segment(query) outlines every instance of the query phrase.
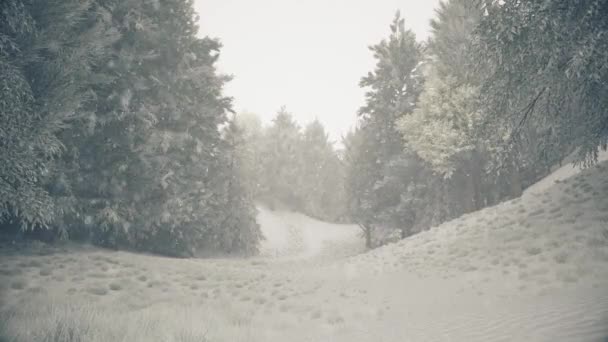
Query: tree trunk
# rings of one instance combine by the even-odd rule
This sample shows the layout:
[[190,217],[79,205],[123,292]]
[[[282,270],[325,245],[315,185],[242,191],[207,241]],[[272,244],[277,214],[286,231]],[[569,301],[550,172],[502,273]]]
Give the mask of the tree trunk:
[[401,239],[405,239],[407,236],[407,231],[405,227],[402,227],[400,231],[401,233]]
[[518,168],[513,159],[510,159],[508,165],[509,180],[510,198],[516,198],[521,196],[523,191],[522,189],[521,176]]
[[463,208],[465,212],[472,212],[480,209],[479,182],[479,176],[475,169],[475,166],[472,161],[464,171],[463,175],[464,179],[464,183],[463,185],[465,189],[462,195],[461,199],[464,199],[466,203],[465,207]]
[[483,166],[481,162],[481,159],[476,152],[474,156],[471,170],[470,175],[472,179],[473,187],[473,199],[475,210],[479,210],[484,207],[484,203],[482,191]]
[[371,249],[373,247],[372,242],[372,234],[371,236],[372,231],[371,226],[368,224],[360,224],[360,227],[363,229],[365,237],[365,245],[367,249]]

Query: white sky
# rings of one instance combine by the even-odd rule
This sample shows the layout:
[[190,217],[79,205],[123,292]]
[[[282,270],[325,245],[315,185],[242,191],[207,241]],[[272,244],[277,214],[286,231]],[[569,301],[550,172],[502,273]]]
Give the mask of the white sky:
[[269,122],[283,104],[302,125],[318,117],[329,132],[333,140],[337,140],[355,124],[357,110],[364,103],[364,91],[358,85],[360,78],[373,69],[375,63],[371,52],[367,47],[378,42],[389,34],[389,25],[397,9],[401,10],[407,28],[412,28],[420,41],[428,37],[429,24],[439,0],[224,0],[195,0],[195,8],[200,16],[200,34],[220,39],[224,45],[220,55],[219,70],[224,73],[231,74],[235,77],[226,87],[225,94],[234,97],[234,107],[237,112],[248,111],[259,115],[264,122]]

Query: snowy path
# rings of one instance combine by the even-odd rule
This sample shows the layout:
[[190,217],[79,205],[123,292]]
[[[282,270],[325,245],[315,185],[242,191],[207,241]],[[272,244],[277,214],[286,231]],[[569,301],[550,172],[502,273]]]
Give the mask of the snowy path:
[[271,211],[265,208],[259,208],[258,221],[266,238],[262,243],[261,250],[261,257],[289,260],[318,259],[327,256],[333,259],[363,253],[365,249],[359,236],[361,230],[355,225],[347,225],[333,224],[319,221],[298,213],[282,211]]

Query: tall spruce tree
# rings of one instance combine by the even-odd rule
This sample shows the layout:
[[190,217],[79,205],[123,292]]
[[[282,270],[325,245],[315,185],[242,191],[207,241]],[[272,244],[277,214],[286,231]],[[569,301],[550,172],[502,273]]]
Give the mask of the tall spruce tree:
[[69,207],[69,203],[61,203],[55,198],[56,192],[67,193],[66,183],[57,180],[62,178],[55,162],[64,150],[58,135],[77,118],[87,115],[86,103],[91,97],[90,87],[99,80],[95,68],[105,54],[108,45],[116,39],[116,33],[106,21],[96,16],[98,5],[89,1],[53,0],[8,0],[0,2],[0,161],[0,222],[13,219],[24,228],[47,226],[59,217]]
[[101,8],[100,15],[108,18],[121,35],[111,48],[111,54],[98,69],[110,81],[94,87],[96,102],[90,106],[92,114],[82,119],[80,125],[87,128],[84,132],[76,129],[66,136],[66,143],[72,152],[68,161],[71,177],[75,179],[74,196],[79,199],[79,209],[69,220],[73,231],[85,226],[95,242],[107,245],[123,246],[175,255],[193,254],[198,249],[221,249],[222,224],[226,219],[226,203],[221,191],[225,190],[225,180],[220,176],[228,170],[220,155],[225,151],[219,127],[226,122],[226,113],[230,108],[230,100],[222,95],[222,86],[228,78],[217,74],[215,67],[220,46],[216,40],[197,37],[196,18],[190,1],[175,0],[162,2],[130,0],[126,1],[97,0]]
[[349,180],[351,192],[350,210],[354,217],[363,228],[368,246],[370,248],[372,231],[378,227],[397,228],[399,215],[394,208],[399,207],[404,185],[403,180],[393,176],[401,173],[394,170],[404,163],[397,161],[401,158],[403,146],[402,138],[396,127],[397,119],[412,112],[420,91],[422,80],[417,71],[422,55],[421,47],[412,32],[404,29],[404,21],[398,12],[389,28],[391,32],[389,38],[370,48],[377,60],[376,69],[361,80],[360,87],[369,88],[366,94],[366,103],[360,110],[360,127],[352,158],[358,161],[351,163],[357,165],[359,172],[351,170],[350,175],[358,178]]

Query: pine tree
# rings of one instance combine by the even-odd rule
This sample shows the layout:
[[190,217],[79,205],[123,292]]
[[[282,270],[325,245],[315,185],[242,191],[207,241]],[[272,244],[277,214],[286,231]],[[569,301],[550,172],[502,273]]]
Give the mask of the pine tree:
[[310,215],[324,220],[333,221],[337,220],[344,215],[343,201],[344,191],[343,181],[344,177],[342,164],[323,126],[317,119],[305,126],[302,139],[301,150],[298,154],[300,161],[299,176],[301,180],[299,193],[301,194],[304,205],[304,212]]
[[273,120],[273,124],[266,130],[262,151],[262,158],[265,172],[265,176],[263,182],[263,199],[273,207],[278,202],[289,207],[294,210],[302,210],[302,200],[299,196],[298,192],[301,182],[299,170],[300,167],[298,154],[301,150],[301,137],[300,128],[291,115],[283,106]]
[[345,186],[347,206],[347,211],[350,219],[359,225],[365,238],[365,243],[367,248],[372,248],[373,244],[372,235],[376,219],[374,210],[371,200],[375,173],[373,160],[376,158],[365,149],[365,140],[370,139],[364,135],[368,132],[361,128],[356,130],[348,133],[343,139],[343,143],[345,147],[344,157],[346,173]]
[[240,159],[242,172],[245,176],[244,182],[249,192],[254,199],[260,199],[262,195],[262,189],[265,173],[262,156],[263,152],[262,147],[264,143],[264,130],[262,126],[261,120],[257,115],[250,113],[239,113],[235,118],[235,123],[242,132],[244,141],[237,150]]
[[259,226],[256,221],[257,209],[255,208],[252,194],[245,184],[246,175],[242,156],[246,155],[241,150],[247,148],[243,130],[239,128],[236,119],[232,119],[225,129],[223,149],[221,154],[227,170],[223,174],[225,185],[225,193],[224,219],[218,232],[222,235],[218,239],[220,249],[225,252],[234,253],[243,253],[250,255],[257,253],[259,242],[263,237]]
[[116,34],[106,23],[95,16],[97,6],[90,2],[63,0],[8,0],[0,3],[0,101],[0,194],[0,222],[9,219],[16,219],[24,229],[40,226],[47,226],[58,218],[68,206],[52,197],[58,188],[62,188],[62,194],[68,191],[55,181],[63,175],[55,162],[63,150],[63,146],[57,135],[78,117],[88,115],[85,105],[90,96],[90,89],[95,82],[99,82],[95,68],[105,53],[106,47],[116,39]]
[[344,218],[345,213],[344,202],[344,173],[342,163],[321,123],[317,119],[307,125],[302,132],[289,113],[282,109],[277,115],[273,124],[267,128],[262,128],[259,118],[251,114],[241,114],[236,117],[236,125],[243,131],[242,135],[246,143],[241,144],[238,150],[239,157],[242,162],[243,173],[246,177],[245,184],[256,200],[269,205],[280,204],[288,206],[291,210],[298,210],[306,214],[323,220],[334,221]]
[[379,44],[369,47],[377,61],[375,70],[361,79],[360,86],[369,89],[366,93],[366,103],[359,111],[359,116],[373,127],[380,165],[387,162],[392,156],[399,153],[402,149],[402,139],[395,127],[398,118],[413,110],[421,89],[421,83],[422,79],[417,71],[418,66],[422,59],[422,47],[417,41],[413,32],[404,28],[405,22],[398,11],[390,27],[391,33],[388,40],[382,40]]
[[559,157],[573,150],[578,150],[578,162],[593,163],[597,157],[598,147],[605,147],[608,142],[608,93],[606,60],[608,55],[608,23],[606,19],[608,3],[602,0],[566,1],[560,0],[538,1],[491,1],[483,2],[485,14],[477,32],[477,42],[473,59],[478,66],[481,79],[484,109],[488,114],[488,121],[493,123],[491,133],[499,138],[497,144],[509,145],[525,132],[524,126],[529,123],[539,128],[543,142],[539,144],[545,150],[540,152],[548,158]]
[[82,118],[79,126],[88,128],[83,132],[76,128],[67,136],[66,144],[72,152],[69,159],[71,179],[75,179],[74,194],[80,204],[76,214],[68,218],[73,231],[86,226],[95,242],[106,245],[122,246],[174,255],[190,255],[201,249],[220,249],[227,244],[222,234],[226,220],[225,181],[222,175],[229,172],[221,154],[226,152],[219,127],[227,121],[226,112],[230,110],[230,100],[222,95],[222,86],[229,78],[216,73],[215,64],[219,56],[220,42],[209,38],[198,39],[192,2],[177,0],[157,2],[98,0],[100,17],[108,17],[122,36],[111,47],[111,53],[98,70],[109,80],[94,87],[96,101],[91,106],[92,115]]
[[360,86],[370,88],[366,95],[366,104],[359,111],[361,122],[354,149],[351,165],[356,165],[358,170],[350,170],[348,174],[356,179],[348,180],[350,191],[350,212],[356,216],[352,217],[364,228],[368,247],[372,246],[371,235],[376,228],[383,227],[395,230],[399,215],[394,208],[399,207],[402,192],[405,185],[402,179],[393,176],[401,173],[393,169],[400,167],[403,147],[402,138],[396,127],[397,119],[412,112],[421,89],[422,80],[417,69],[421,61],[422,54],[420,44],[416,42],[415,35],[404,27],[404,21],[398,12],[390,26],[391,32],[389,38],[370,48],[377,60],[376,69],[361,80]]
[[478,101],[479,93],[478,86],[470,75],[468,56],[473,32],[482,14],[479,6],[468,0],[453,0],[441,3],[436,12],[438,18],[431,20],[432,36],[429,41],[428,52],[423,69],[425,74],[425,88],[412,115],[402,117],[398,123],[398,129],[403,135],[408,149],[412,150],[425,162],[429,164],[432,171],[449,183],[455,182],[466,184],[458,192],[458,202],[465,203],[464,208],[455,210],[471,211],[481,208],[483,204],[482,193],[482,184],[484,173],[483,157],[487,146],[478,133],[483,119]]

